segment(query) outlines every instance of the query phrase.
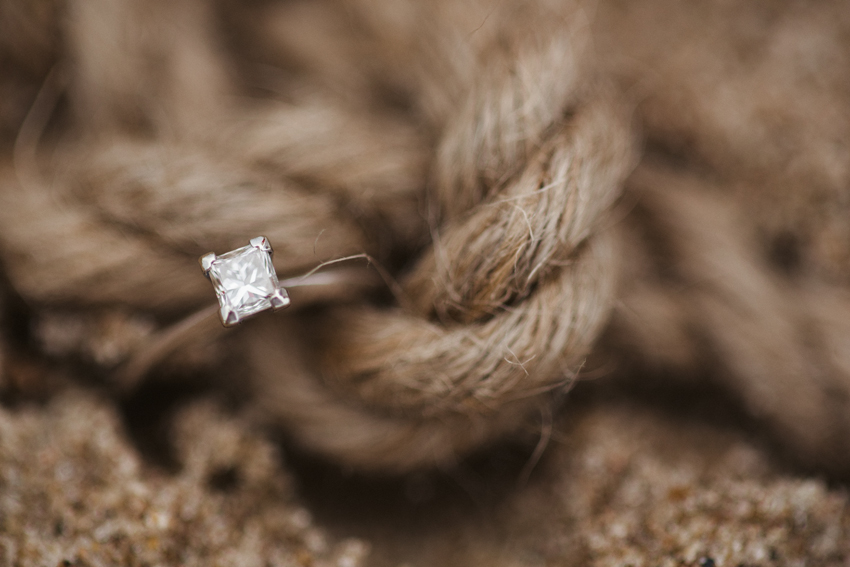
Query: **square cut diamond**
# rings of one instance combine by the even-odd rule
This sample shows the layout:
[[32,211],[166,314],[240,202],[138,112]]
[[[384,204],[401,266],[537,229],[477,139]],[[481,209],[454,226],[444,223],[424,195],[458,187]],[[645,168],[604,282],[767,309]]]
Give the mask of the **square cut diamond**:
[[208,274],[219,300],[221,307],[222,320],[226,325],[236,323],[243,318],[272,307],[272,298],[278,289],[279,283],[272,261],[270,250],[265,250],[249,245],[215,257],[210,265]]

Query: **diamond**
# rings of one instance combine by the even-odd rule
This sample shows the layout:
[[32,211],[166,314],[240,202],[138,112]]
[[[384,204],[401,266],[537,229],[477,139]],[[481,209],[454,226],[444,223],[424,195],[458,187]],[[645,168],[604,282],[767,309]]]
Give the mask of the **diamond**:
[[243,319],[270,308],[282,308],[289,304],[288,293],[280,287],[272,261],[272,248],[265,237],[257,237],[248,245],[221,255],[208,254],[200,259],[202,268],[212,283],[221,307],[220,314],[222,323],[229,326],[239,323]]

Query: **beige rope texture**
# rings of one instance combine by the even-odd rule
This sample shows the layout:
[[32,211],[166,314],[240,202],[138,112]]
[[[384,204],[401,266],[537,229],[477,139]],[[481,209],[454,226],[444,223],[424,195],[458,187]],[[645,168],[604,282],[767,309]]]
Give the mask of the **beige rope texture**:
[[[251,4],[189,0],[58,0],[40,14],[15,1],[6,8],[35,30],[62,28],[62,42],[50,48],[41,32],[7,36],[0,55],[15,62],[15,46],[42,45],[39,62],[16,66],[3,86],[41,82],[53,63],[65,79],[68,108],[35,104],[20,136],[18,159],[3,170],[0,236],[4,266],[15,288],[39,310],[129,310],[190,333],[174,344],[219,342],[248,365],[256,419],[282,424],[297,443],[362,469],[398,471],[452,463],[461,455],[533,423],[574,380],[606,327],[602,350],[643,360],[643,368],[675,368],[675,376],[693,376],[710,359],[713,377],[774,426],[797,452],[815,464],[845,466],[835,451],[847,452],[849,369],[843,319],[830,307],[847,303],[836,284],[794,286],[770,271],[746,222],[708,196],[721,181],[696,181],[666,165],[644,165],[628,184],[629,195],[613,215],[640,147],[633,126],[634,97],[656,160],[699,120],[688,114],[671,127],[654,92],[679,92],[662,81],[700,86],[673,58],[654,63],[650,40],[629,29],[629,11],[560,1],[489,2],[338,0]],[[324,261],[364,252],[388,269],[398,283],[397,295],[335,291],[305,310],[259,318],[227,336],[180,321],[213,299],[194,259],[203,252],[230,250],[258,233],[270,237],[281,277],[297,275]],[[756,184],[764,164],[740,168],[741,158],[725,156],[717,125],[696,132],[694,169],[727,172],[744,185]],[[140,345],[134,369],[152,356]],[[659,0],[645,9],[676,12]]]

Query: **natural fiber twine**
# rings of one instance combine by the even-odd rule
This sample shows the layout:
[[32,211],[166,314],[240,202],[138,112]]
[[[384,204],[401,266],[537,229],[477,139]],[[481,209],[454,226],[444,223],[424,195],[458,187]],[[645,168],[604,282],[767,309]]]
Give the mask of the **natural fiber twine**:
[[[534,424],[579,376],[589,352],[624,361],[616,372],[714,381],[738,397],[806,463],[843,470],[850,466],[850,197],[848,33],[850,13],[838,2],[804,6],[735,2],[687,8],[668,0],[590,5],[567,1],[487,2],[337,0],[292,2],[58,0],[2,3],[0,124],[9,147],[0,185],[0,254],[13,288],[46,320],[67,314],[113,314],[166,329],[214,300],[194,260],[202,252],[231,250],[259,233],[271,238],[280,275],[293,276],[331,259],[367,253],[399,283],[395,294],[345,289],[227,333],[194,326],[186,350],[211,348],[248,365],[254,418],[281,425],[303,446],[360,469],[394,471],[449,464],[468,451]],[[99,361],[119,368],[151,345],[143,336]],[[204,365],[179,351],[171,364]]]

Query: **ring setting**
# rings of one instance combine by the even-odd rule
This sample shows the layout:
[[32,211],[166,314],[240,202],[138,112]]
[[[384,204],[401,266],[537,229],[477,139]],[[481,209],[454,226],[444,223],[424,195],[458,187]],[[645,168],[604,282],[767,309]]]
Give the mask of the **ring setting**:
[[273,250],[267,237],[259,236],[251,239],[248,245],[220,255],[213,253],[204,254],[199,260],[204,275],[212,282],[220,307],[219,313],[222,324],[227,327],[236,325],[246,318],[269,309],[277,310],[287,307],[290,303],[288,292],[280,284],[272,262]]

